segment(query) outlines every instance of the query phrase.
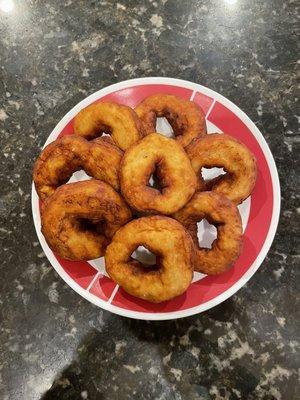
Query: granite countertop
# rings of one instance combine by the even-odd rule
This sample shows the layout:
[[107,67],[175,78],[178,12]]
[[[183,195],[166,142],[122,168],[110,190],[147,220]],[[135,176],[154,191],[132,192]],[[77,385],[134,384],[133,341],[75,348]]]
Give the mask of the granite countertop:
[[[296,192],[300,182],[295,170],[300,151],[297,133],[299,118],[296,107],[297,21],[296,1],[222,0],[216,1],[172,0],[150,1],[79,1],[1,0],[0,5],[0,140],[1,147],[0,194],[0,400],[66,399],[197,400],[239,399],[290,400],[297,398],[298,339],[297,312],[299,305],[298,265],[299,259],[299,199]],[[103,311],[84,300],[65,284],[49,264],[39,244],[32,221],[30,195],[33,163],[50,132],[63,115],[79,101],[96,90],[118,81],[141,76],[164,76],[181,78],[200,83],[226,96],[244,110],[262,131],[274,155],[280,175],[282,194],[282,209],[278,232],[270,252],[258,271],[245,287],[227,301],[205,313],[177,321],[151,322],[131,320]]]

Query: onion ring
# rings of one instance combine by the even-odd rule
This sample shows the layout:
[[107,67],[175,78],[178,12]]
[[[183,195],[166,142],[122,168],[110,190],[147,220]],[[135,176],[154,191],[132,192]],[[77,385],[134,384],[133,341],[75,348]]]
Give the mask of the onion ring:
[[[173,219],[163,216],[149,216],[134,220],[118,230],[111,243],[107,248],[105,256],[105,261],[106,269],[111,278],[130,294],[148,301],[157,303],[168,300],[185,292],[191,282],[193,273],[191,264],[192,244],[192,240],[182,225]],[[140,262],[131,258],[132,252],[141,244],[157,255],[158,266],[147,270]]]
[[103,182],[92,179],[92,180],[73,183],[63,185],[57,189],[53,195],[47,198],[42,208],[41,217],[42,232],[50,248],[63,258],[71,260],[88,260],[97,258],[103,256],[107,245],[114,234],[119,228],[131,219],[131,212],[119,194],[110,186]]
[[[193,265],[195,270],[210,275],[216,275],[224,272],[233,264],[240,254],[242,243],[242,228],[241,217],[235,204],[222,195],[215,192],[197,192],[186,206],[172,216],[182,224],[190,234],[194,242],[194,254]],[[211,224],[217,228],[217,239],[212,243],[212,249],[200,248],[197,235],[197,223],[205,218]]]
[[168,121],[173,129],[176,140],[184,147],[185,147],[195,138],[206,134],[206,127],[205,116],[201,108],[195,103],[173,95],[157,94],[148,97],[139,104],[135,109],[142,122],[146,135],[156,131],[156,121],[158,117],[165,117]]
[[[197,178],[191,166],[188,158],[182,147],[175,141],[157,133],[153,133],[145,137],[139,142],[126,151],[121,163],[120,175],[121,191],[126,200],[132,208],[140,212],[166,214],[170,214],[175,212],[185,205],[195,192],[197,185]],[[159,180],[161,188],[161,192],[153,187],[148,186],[149,178],[155,172]]]
[[119,181],[118,174],[123,153],[117,146],[110,142],[105,138],[99,138],[90,142],[79,136],[71,135],[57,139],[44,148],[36,162],[34,167],[33,178],[37,192],[40,198],[44,199],[53,194],[58,187],[68,181],[74,172],[83,169],[88,175],[108,183],[116,190],[119,191]]
[[102,102],[90,105],[79,112],[74,120],[74,133],[83,137],[89,140],[101,136],[103,132],[110,134],[117,146],[124,151],[143,136],[143,130],[141,122],[133,109],[127,106],[109,102]]
[[227,173],[212,180],[207,182],[206,188],[215,192],[223,194],[236,204],[240,203],[250,195],[256,183],[257,171],[256,161],[254,156],[249,149],[237,140],[230,136],[225,134],[210,134],[202,138],[196,139],[185,149],[191,161],[192,166],[199,178],[199,186],[203,187],[204,182],[200,172],[202,168],[209,168],[216,167],[223,168]]

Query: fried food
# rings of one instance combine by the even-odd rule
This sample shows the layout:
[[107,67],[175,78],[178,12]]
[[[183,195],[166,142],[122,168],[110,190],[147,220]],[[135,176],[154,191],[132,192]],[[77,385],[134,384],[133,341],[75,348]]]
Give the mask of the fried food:
[[[157,133],[153,133],[148,135],[125,152],[124,156],[121,163],[120,176],[121,190],[124,197],[131,207],[140,212],[166,214],[170,214],[175,212],[185,205],[194,193],[197,185],[197,179],[186,154],[182,147],[174,140],[163,136]],[[154,172],[160,183],[161,191],[149,186],[149,179]]]
[[103,182],[92,179],[90,180],[62,185],[55,191],[53,195],[47,198],[42,208],[41,217],[42,232],[49,246],[55,252],[63,258],[71,260],[90,260],[103,256],[107,245],[112,237],[119,228],[131,219],[131,214],[130,210],[120,195],[110,186]]
[[211,168],[216,167],[223,168],[226,174],[206,183],[206,189],[222,194],[238,205],[250,195],[256,183],[257,171],[256,161],[254,156],[247,147],[229,135],[223,134],[210,134],[202,138],[196,139],[185,149],[191,161],[192,166],[198,177],[199,186],[203,187],[204,183],[201,173],[201,168]]
[[157,94],[148,97],[139,104],[135,109],[142,122],[146,135],[156,131],[156,121],[158,117],[165,117],[170,124],[174,132],[177,141],[184,147],[185,147],[195,138],[206,134],[206,127],[205,116],[201,108],[191,101],[188,101],[176,96],[163,94]]
[[[189,235],[180,223],[168,217],[162,216],[149,216],[134,220],[118,230],[111,243],[107,248],[105,256],[105,261],[106,269],[111,278],[123,288],[127,292],[132,295],[151,302],[157,303],[168,300],[181,294],[186,291],[191,282],[193,273],[191,263],[192,241]],[[157,265],[151,268],[145,266],[130,256],[141,244],[157,256]]]
[[118,175],[123,152],[115,145],[106,138],[98,138],[90,142],[79,136],[73,135],[60,138],[45,147],[36,162],[34,167],[33,178],[38,195],[42,200],[52,195],[57,188],[68,181],[74,172],[82,169],[90,176],[108,183],[116,190],[119,191],[119,180]]
[[[224,195],[213,192],[197,192],[186,206],[172,216],[181,223],[189,231],[194,243],[194,249],[193,265],[195,270],[210,275],[215,275],[220,274],[230,268],[240,254],[242,245],[242,225],[240,215],[235,204],[228,200]],[[213,243],[211,249],[204,248],[200,248],[197,235],[197,223],[203,219],[205,219],[217,228],[217,238]]]
[[74,133],[83,137],[89,140],[101,136],[103,132],[110,135],[118,147],[124,151],[140,139],[143,135],[143,130],[141,122],[133,109],[127,106],[109,102],[102,102],[90,105],[79,112],[75,118],[74,123]]

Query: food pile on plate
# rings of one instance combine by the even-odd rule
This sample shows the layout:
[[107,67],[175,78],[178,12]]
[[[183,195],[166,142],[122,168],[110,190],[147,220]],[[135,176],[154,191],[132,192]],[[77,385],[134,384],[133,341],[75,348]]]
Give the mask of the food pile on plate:
[[[118,284],[131,295],[156,303],[168,300],[184,293],[192,281],[193,270],[210,275],[220,274],[230,268],[239,256],[242,244],[242,224],[237,206],[250,195],[255,185],[257,172],[255,158],[243,144],[226,134],[207,134],[204,112],[195,103],[172,95],[158,94],[145,98],[134,110],[124,105],[108,102],[94,103],[78,113],[73,122],[73,134],[59,138],[44,148],[35,164],[33,176],[36,190],[41,200],[41,218],[42,232],[50,248],[61,257],[70,260],[91,260],[104,256],[107,273]],[[217,228],[217,237],[210,248],[200,248],[198,240],[197,223],[204,219]],[[144,265],[132,256],[138,246],[143,246],[157,257],[154,265]],[[155,131],[158,117],[165,117],[173,128],[174,138],[168,138]],[[203,180],[202,168],[223,168],[226,173],[208,181]],[[92,179],[74,183],[67,183],[75,171],[84,170]]]

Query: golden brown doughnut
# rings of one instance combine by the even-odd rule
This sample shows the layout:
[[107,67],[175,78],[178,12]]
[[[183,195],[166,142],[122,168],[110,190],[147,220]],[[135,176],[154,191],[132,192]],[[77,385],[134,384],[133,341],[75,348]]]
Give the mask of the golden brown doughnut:
[[125,150],[140,139],[143,135],[143,129],[140,121],[134,110],[127,106],[109,102],[100,102],[89,106],[80,111],[74,119],[74,133],[88,139],[93,139],[102,135],[103,132],[110,134],[116,144],[120,149]]
[[[121,191],[127,202],[137,211],[150,213],[171,214],[184,206],[194,193],[197,185],[197,179],[186,154],[182,147],[175,141],[157,133],[153,133],[148,135],[125,152],[121,165],[120,174]],[[160,182],[161,192],[153,187],[148,186],[149,178],[155,172]]]
[[67,182],[75,171],[82,169],[89,175],[100,180],[102,180],[110,184],[114,189],[119,190],[119,181],[118,174],[123,153],[117,146],[110,142],[105,138],[98,138],[90,142],[79,136],[73,135],[69,135],[58,139],[46,146],[41,153],[34,166],[33,178],[37,192],[42,200],[53,194],[57,187]]
[[119,228],[131,219],[131,213],[128,207],[120,195],[110,186],[103,182],[92,179],[90,180],[62,185],[55,191],[53,195],[47,198],[42,208],[41,217],[42,232],[49,246],[55,252],[63,258],[73,260],[88,260],[97,258],[103,256],[107,245],[112,237]]
[[[173,219],[163,216],[149,216],[134,220],[118,230],[111,243],[107,248],[105,256],[105,261],[106,269],[111,278],[123,288],[128,293],[139,298],[157,303],[168,300],[185,292],[191,282],[193,273],[191,262],[192,240],[182,225]],[[131,254],[140,245],[145,247],[157,256],[157,265],[151,268],[145,267],[138,261],[131,258]]]
[[201,108],[191,101],[185,100],[179,97],[173,95],[157,94],[148,97],[139,104],[135,109],[142,122],[146,135],[156,131],[156,121],[158,117],[165,117],[170,124],[174,132],[177,141],[184,147],[185,147],[195,138],[206,134],[206,127],[205,116]]
[[[193,265],[195,270],[210,275],[214,275],[219,274],[227,270],[233,264],[240,254],[242,243],[242,225],[240,215],[235,204],[228,200],[224,195],[213,192],[197,192],[188,204],[172,216],[177,220],[185,227],[193,238],[195,251],[194,252]],[[204,248],[200,248],[197,235],[197,223],[203,219],[205,219],[217,228],[217,238],[213,243],[211,249]]]
[[236,204],[240,203],[250,195],[255,185],[257,174],[256,159],[249,149],[237,140],[230,136],[225,134],[210,134],[202,138],[195,139],[186,149],[188,155],[191,161],[192,166],[199,178],[199,185],[203,188],[203,179],[201,175],[201,169],[217,167],[222,168],[226,171],[226,174],[207,182],[207,189],[223,194]]

